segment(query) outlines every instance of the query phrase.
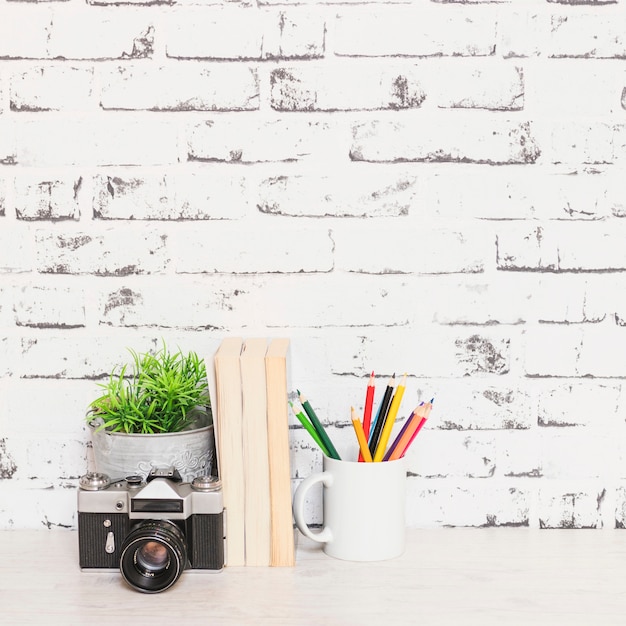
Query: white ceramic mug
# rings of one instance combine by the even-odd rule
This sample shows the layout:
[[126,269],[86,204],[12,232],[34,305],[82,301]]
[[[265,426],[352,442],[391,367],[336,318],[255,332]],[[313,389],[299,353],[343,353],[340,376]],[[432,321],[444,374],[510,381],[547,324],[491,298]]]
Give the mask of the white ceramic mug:
[[[314,474],[303,480],[295,491],[293,505],[294,519],[299,530],[307,537],[323,544],[324,553],[336,558],[355,561],[374,561],[391,559],[400,556],[405,550],[406,467],[404,458],[392,461],[374,463],[341,461],[324,457],[323,472]],[[308,490],[317,483],[323,483],[323,529],[314,533],[308,526],[304,518],[304,504]]]

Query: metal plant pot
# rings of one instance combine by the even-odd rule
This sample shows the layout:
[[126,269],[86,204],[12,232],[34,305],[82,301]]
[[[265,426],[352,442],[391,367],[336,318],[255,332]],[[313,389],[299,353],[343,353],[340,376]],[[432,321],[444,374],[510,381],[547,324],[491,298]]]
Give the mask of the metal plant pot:
[[[213,423],[188,430],[175,433],[145,434],[130,434],[96,429],[102,423],[97,417],[90,424],[96,471],[107,474],[113,480],[132,475],[140,475],[145,478],[153,467],[176,467],[184,482],[190,482],[197,476],[211,475],[214,466],[215,452]],[[204,423],[211,421],[205,417]]]

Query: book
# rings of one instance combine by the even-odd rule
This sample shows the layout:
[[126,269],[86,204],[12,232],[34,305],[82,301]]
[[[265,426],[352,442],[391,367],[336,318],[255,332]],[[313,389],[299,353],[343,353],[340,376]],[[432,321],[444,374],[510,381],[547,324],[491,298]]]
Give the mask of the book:
[[245,340],[240,358],[241,375],[243,445],[243,456],[245,491],[244,496],[245,512],[244,516],[245,536],[245,561],[247,566],[270,566],[270,556],[271,510],[270,505],[270,479],[268,445],[267,398],[265,360],[268,342],[266,338],[250,338]]
[[295,550],[292,508],[288,399],[288,372],[290,341],[286,338],[275,338],[270,341],[265,358],[267,401],[267,427],[270,485],[271,530],[270,551],[270,565],[275,566],[295,566]]
[[219,475],[221,480],[224,505],[225,510],[226,566],[245,566],[244,504],[244,476],[242,430],[242,405],[240,359],[243,342],[242,337],[226,337],[222,341],[214,356],[216,395],[216,411],[214,411],[214,425],[218,458]]

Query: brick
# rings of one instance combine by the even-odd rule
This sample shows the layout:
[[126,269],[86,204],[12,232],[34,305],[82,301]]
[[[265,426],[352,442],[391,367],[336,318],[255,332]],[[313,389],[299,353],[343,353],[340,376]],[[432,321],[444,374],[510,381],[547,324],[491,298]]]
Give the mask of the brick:
[[4,288],[0,287],[0,330],[14,325],[14,321],[12,317],[10,308],[12,303],[12,293],[10,288]]
[[382,11],[346,11],[338,15],[334,26],[335,54],[342,56],[401,56],[418,57],[441,56],[490,56],[495,53],[496,37],[496,17],[494,12],[488,8],[456,9],[452,12],[445,7],[410,9],[404,7],[386,6]]
[[595,60],[592,64],[586,59],[557,59],[537,64],[527,76],[525,82],[525,106],[537,112],[537,116],[561,119],[570,117],[577,123],[583,118],[609,118],[614,115],[619,116],[621,112],[621,96],[624,85],[624,77],[614,70],[614,60]]
[[[60,332],[23,338],[17,351],[19,355],[16,368],[16,374],[23,379],[103,379],[108,377],[115,367],[130,361],[129,345],[140,352],[153,350],[159,346],[159,340],[139,334],[134,334],[131,345],[128,336],[111,335],[87,336]],[[81,421],[83,412],[75,418]],[[98,392],[94,385],[94,393]]]
[[565,5],[586,5],[597,6],[615,4],[619,2],[619,0],[547,0],[547,2]]
[[16,163],[16,145],[14,125],[6,121],[6,115],[2,118],[0,118],[0,166],[5,165],[12,165]]
[[582,485],[579,480],[575,485],[570,481],[558,481],[555,485],[550,482],[543,483],[539,491],[538,506],[539,524],[540,528],[559,528],[564,529],[581,528],[602,528],[606,525],[612,527],[612,510],[610,517],[603,509],[602,504],[606,494],[606,488],[597,481]]
[[614,528],[618,529],[622,529],[626,528],[626,487],[622,486],[618,486],[615,491],[615,521]]
[[271,72],[271,105],[273,109],[281,111],[316,111],[406,109],[419,108],[426,96],[421,83],[420,71],[416,67],[389,68],[374,68],[362,66],[343,65],[329,68],[322,66],[313,67],[307,66],[282,67]]
[[575,426],[589,426],[609,432],[613,425],[620,419],[619,408],[623,391],[620,383],[609,381],[583,380],[578,380],[567,383],[551,382],[538,395],[538,409],[537,424],[542,427],[567,430]]
[[496,455],[495,440],[491,434],[485,433],[465,433],[454,431],[436,431],[428,428],[422,431],[407,454],[408,472],[422,478],[462,477],[467,478],[488,478],[494,475],[496,467]]
[[496,260],[497,268],[501,270],[592,272],[603,271],[619,271],[626,267],[622,243],[623,239],[622,226],[618,224],[607,225],[603,222],[568,223],[528,226],[523,229],[518,225],[513,228],[500,227],[497,234],[497,253]]
[[433,2],[445,4],[477,4],[486,3],[493,4],[504,3],[508,4],[512,0],[430,0]]
[[103,276],[124,276],[136,274],[150,274],[163,272],[168,262],[166,243],[166,237],[155,231],[143,229],[139,231],[133,227],[122,229],[108,229],[99,233],[79,232],[63,234],[40,230],[35,233],[35,238],[37,253],[37,267],[39,272],[57,274],[93,274]]
[[14,306],[15,314],[15,321],[18,326],[37,328],[76,328],[85,326],[85,297],[82,290],[74,288],[66,288],[38,287],[31,286],[21,288],[17,293]]
[[542,465],[541,446],[541,433],[535,429],[529,429],[522,432],[510,430],[498,433],[496,444],[496,466],[495,475],[507,479],[515,479],[536,481],[544,477],[544,470]]
[[0,217],[5,217],[6,195],[6,186],[7,188],[6,182],[4,178],[0,177]]
[[119,66],[100,75],[103,82],[101,98],[101,107],[106,110],[198,111],[254,110],[259,108],[259,84],[256,69],[238,65],[218,65],[208,66],[195,63],[180,62],[175,65],[163,66],[155,68],[131,67]]
[[45,180],[41,180],[41,175],[24,174],[20,172],[15,180],[15,208],[18,219],[29,221],[40,220],[78,220],[80,213],[78,195],[82,182],[82,177],[64,175],[66,177],[52,176]]
[[322,15],[304,10],[291,10],[281,11],[265,10],[259,11],[255,8],[229,8],[187,11],[183,14],[172,14],[167,26],[166,41],[167,56],[171,58],[182,58],[249,60],[313,58],[321,57],[324,52],[325,21]]
[[[10,7],[11,19],[2,21],[0,28],[0,58],[47,59],[123,59],[145,58],[152,54],[154,36],[153,27],[145,15],[134,11],[132,7],[116,7],[115,12],[87,7],[77,7],[69,3],[64,6],[38,7],[34,10],[27,6]],[[77,23],[81,24],[80,28],[75,27]]]
[[346,137],[336,131],[335,124],[324,121],[312,121],[291,118],[261,123],[250,118],[233,120],[218,118],[214,120],[192,126],[188,132],[188,159],[192,161],[223,162],[237,163],[284,162],[312,159],[326,160],[343,149],[347,151],[349,139],[346,128]]
[[13,3],[3,5],[3,18],[0,22],[0,58],[48,58],[47,43],[52,15],[52,8],[39,6],[33,11],[33,7]]
[[[349,338],[342,334],[341,339],[328,345],[331,373],[342,373],[351,372],[364,376],[371,372],[373,359],[377,364],[377,371],[391,373],[404,370],[419,378],[451,378],[469,376],[492,376],[510,373],[511,347],[510,330],[505,333],[498,329],[481,329],[475,332],[453,328],[431,327],[429,333],[407,335],[402,326],[395,328],[380,328],[375,336],[353,332]],[[384,355],[374,347],[382,343],[387,346]],[[415,355],[429,355],[423,359],[416,359]]]
[[[248,323],[250,311],[255,311],[256,322],[273,328],[304,327],[309,333],[311,328],[324,328],[326,332],[335,327],[352,328],[356,331],[365,326],[377,325],[388,326],[406,326],[406,297],[407,281],[401,277],[392,276],[340,275],[332,273],[282,274],[238,276],[235,284],[228,283],[218,291],[227,295],[222,306],[228,319],[227,326],[236,321],[244,326]],[[204,318],[222,320],[222,308]],[[325,375],[329,372],[330,362],[318,365]],[[294,293],[314,294],[314,298],[294,297]],[[316,352],[312,346],[307,362],[316,357]],[[292,240],[292,246],[299,247],[299,237]],[[326,256],[318,253],[321,262],[327,262]],[[280,308],[267,303],[281,302]],[[317,340],[325,345],[326,338],[322,337]],[[331,341],[341,341],[338,336]]]
[[623,158],[626,154],[623,143],[626,125],[583,120],[571,120],[558,122],[552,126],[550,146],[545,155],[552,163],[577,164],[591,164],[596,165],[611,164]]
[[237,274],[244,273],[282,273],[328,271],[332,270],[332,241],[326,229],[308,229],[306,237],[301,237],[301,228],[290,226],[282,227],[277,225],[265,231],[263,237],[258,237],[259,225],[247,226],[240,223],[223,221],[211,225],[210,230],[195,227],[193,232],[181,230],[171,237],[175,258],[175,268],[178,273],[204,273],[225,272]]
[[[336,269],[354,272],[389,274],[396,273],[446,274],[451,273],[478,273],[483,271],[489,256],[489,244],[484,233],[476,229],[463,231],[431,228],[427,234],[422,235],[408,224],[403,228],[397,224],[383,225],[373,220],[356,224],[339,224],[333,230],[333,240],[335,244]],[[447,250],[447,254],[441,255],[441,250]],[[377,250],[377,254],[372,254],[372,250]]]
[[55,481],[59,479],[75,479],[84,474],[87,466],[87,449],[83,438],[70,440],[63,436],[43,436],[34,434],[27,437],[23,435],[8,439],[15,460],[16,470],[13,476],[13,480],[26,479],[36,477],[41,480]]
[[464,59],[460,64],[458,58],[451,62],[447,60],[436,63],[432,78],[433,84],[433,96],[437,106],[441,108],[484,109],[498,111],[515,111],[524,109],[525,95],[523,68],[508,63],[488,64],[469,63]]
[[34,266],[35,253],[31,234],[27,228],[23,228],[21,224],[20,227],[12,226],[10,229],[5,226],[0,231],[0,271],[8,273],[21,273],[30,272]]
[[106,220],[122,219],[135,220],[179,220],[240,219],[248,208],[245,177],[231,169],[227,172],[219,166],[209,165],[193,171],[171,170],[166,172],[148,170],[142,171],[122,169],[100,174],[94,177],[93,188],[93,213],[95,218]]
[[[30,480],[26,481],[1,481],[0,486],[0,529],[28,529],[32,530],[53,529],[76,529],[77,525],[76,512],[76,496],[75,481],[38,481]],[[16,499],[20,501],[20,507],[15,506]]]
[[420,527],[439,526],[506,527],[525,527],[530,525],[530,515],[532,499],[532,490],[506,484],[493,485],[491,481],[484,482],[468,479],[453,485],[444,480],[429,480],[426,484],[423,480],[409,476],[407,483],[407,519],[413,520],[413,524]]
[[578,274],[565,275],[543,274],[537,280],[533,281],[534,287],[526,293],[528,315],[526,319],[531,322],[565,324],[597,323],[603,322],[614,303],[607,303],[603,297],[595,293],[593,288],[594,280],[588,280],[586,276]]
[[354,138],[350,151],[351,159],[357,161],[384,162],[466,162],[492,164],[521,164],[534,163],[541,153],[534,138],[530,123],[524,123],[493,120],[486,126],[467,124],[466,119],[456,118],[442,118],[441,123],[420,120],[400,121],[381,120],[359,124],[354,127]]
[[526,10],[515,10],[500,12],[498,22],[498,36],[497,51],[504,58],[528,57],[541,56],[545,51],[547,41],[550,35],[550,14],[531,7]]
[[[302,426],[290,423],[290,449],[292,452],[293,463],[291,467],[292,483],[297,485],[300,481],[313,473],[321,470],[322,466],[322,454],[319,448]],[[307,513],[307,519],[312,523],[321,523],[321,515],[322,509],[321,504],[321,497],[316,497],[316,493],[310,493],[307,498],[308,504],[304,506]],[[313,500],[315,500],[315,504],[311,504]]]
[[313,172],[304,174],[272,176],[261,181],[258,188],[257,205],[261,212],[281,216],[395,217],[407,214],[414,200],[417,186],[417,177],[409,172],[380,168],[374,169],[357,167],[338,171],[332,174],[322,175]]
[[0,479],[7,480],[13,478],[17,471],[17,466],[14,458],[14,454],[12,450],[7,448],[10,443],[6,438],[0,438]]
[[437,307],[433,312],[431,320],[441,325],[499,325],[503,324],[518,325],[535,319],[534,310],[538,303],[532,298],[537,289],[537,282],[522,274],[508,275],[501,277],[495,276],[488,279],[482,275],[476,276],[450,277],[450,280],[441,280],[437,288],[438,300],[446,303],[446,307]]
[[511,430],[516,432],[529,429],[533,424],[532,400],[529,391],[503,383],[499,385],[492,385],[481,382],[457,381],[445,381],[440,392],[437,387],[418,381],[413,384],[423,388],[423,397],[435,397],[433,419],[428,427],[433,429],[466,431],[471,430]]
[[621,328],[616,326],[596,325],[563,325],[542,325],[525,332],[523,364],[527,376],[538,377],[571,377],[575,378],[590,377],[624,377],[626,370],[626,366],[620,356],[626,348],[626,339]]
[[34,167],[73,165],[159,165],[176,163],[178,159],[178,128],[166,120],[150,118],[137,119],[130,114],[119,114],[99,120],[97,124],[85,117],[76,117],[61,125],[56,120],[46,117],[20,120],[14,125],[17,138],[17,160],[20,165]]
[[249,309],[244,306],[249,300],[240,294],[236,287],[226,285],[224,280],[219,277],[212,281],[210,288],[206,289],[206,283],[197,284],[191,290],[189,283],[169,282],[160,282],[157,288],[133,288],[125,286],[103,293],[98,304],[99,324],[117,327],[147,327],[182,329],[225,329],[234,318],[244,318]]
[[[5,422],[1,426],[2,432],[8,437],[18,437],[28,433],[35,433],[41,437],[64,437],[68,440],[87,439],[88,428],[84,419],[89,403],[99,395],[101,390],[94,381],[47,379],[23,379],[15,378],[2,392],[6,399]],[[45,406],[46,420],[41,417],[41,398],[45,398]]]
[[96,103],[93,92],[93,69],[60,65],[52,66],[31,68],[23,72],[13,72],[11,76],[10,107],[12,111],[28,111],[91,110],[95,109]]
[[588,285],[588,299],[592,301],[598,309],[604,311],[606,317],[614,320],[618,326],[623,327],[626,325],[626,293],[622,290],[622,286],[626,278],[621,275],[616,276],[609,274],[599,276]]
[[[154,42],[154,27],[144,13],[135,11],[132,7],[117,7],[113,13],[103,9],[94,9],[86,6],[79,10],[74,7],[62,7],[67,10],[56,9],[50,26],[48,50],[50,58],[79,59],[140,59],[152,57]],[[81,24],[81,28],[76,28],[77,23]]]
[[0,377],[11,376],[13,371],[12,364],[13,360],[12,357],[12,347],[7,337],[0,337]]
[[573,57],[578,58],[626,58],[626,38],[620,25],[621,13],[616,13],[620,7],[607,7],[599,11],[590,10],[586,11],[557,14],[551,16],[550,35],[546,49],[547,55],[553,58]]
[[594,428],[574,427],[566,430],[562,428],[542,429],[539,441],[539,448],[541,456],[542,476],[547,479],[572,480],[581,480],[596,478],[601,479],[606,476],[616,476],[619,472],[618,465],[617,440],[611,433]]
[[120,5],[141,6],[159,6],[163,5],[168,6],[172,6],[176,2],[173,0],[87,0],[87,4],[91,6],[116,6]]

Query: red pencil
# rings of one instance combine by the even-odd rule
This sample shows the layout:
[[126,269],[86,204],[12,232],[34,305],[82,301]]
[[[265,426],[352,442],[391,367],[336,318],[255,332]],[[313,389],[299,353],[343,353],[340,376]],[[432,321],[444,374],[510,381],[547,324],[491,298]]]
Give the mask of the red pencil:
[[[369,438],[369,434],[371,422],[372,409],[375,389],[375,380],[374,371],[372,371],[367,388],[363,421],[363,428],[366,440]],[[359,452],[358,462],[363,462],[364,460],[362,453]]]

